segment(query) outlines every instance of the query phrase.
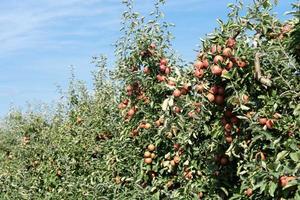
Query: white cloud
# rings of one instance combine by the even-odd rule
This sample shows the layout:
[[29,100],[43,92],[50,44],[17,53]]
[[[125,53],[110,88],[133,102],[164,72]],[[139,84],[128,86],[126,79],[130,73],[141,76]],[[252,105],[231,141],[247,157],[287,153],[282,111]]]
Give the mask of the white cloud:
[[[97,32],[102,28],[117,28],[119,23],[122,10],[121,0],[26,0],[22,1],[18,0],[9,0],[11,1],[1,2],[0,9],[0,25],[1,29],[0,36],[0,57],[20,51],[34,49],[43,46],[43,48],[53,47],[55,43],[62,44],[69,44],[74,42],[66,38],[62,41],[53,40],[53,37],[62,36],[87,36],[92,35]],[[167,8],[174,9],[183,8],[186,10],[198,5],[205,0],[168,0],[166,6]],[[147,11],[151,5],[153,7],[152,0],[144,0],[142,5],[140,0],[136,0],[137,7]],[[83,20],[79,27],[72,27],[73,20]]]
[[[22,1],[12,0],[5,3],[2,2],[0,8],[0,25],[1,29],[0,36],[0,56],[20,50],[35,48],[39,45],[49,44],[49,39],[56,34],[65,35],[71,34],[78,35],[89,35],[93,30],[88,29],[89,26],[98,26],[107,27],[116,26],[117,18],[108,18],[107,16],[118,11],[120,7],[115,4],[118,1],[111,1],[110,5],[101,0],[66,0],[62,1],[54,0],[32,0]],[[80,25],[84,28],[79,27],[72,30],[68,30],[68,27],[72,26],[72,21],[67,20],[83,19],[87,18],[85,22]],[[55,27],[60,25],[67,28],[55,30]],[[87,17],[95,17],[93,21]],[[106,19],[101,21],[101,16]],[[100,21],[95,21],[96,18]]]

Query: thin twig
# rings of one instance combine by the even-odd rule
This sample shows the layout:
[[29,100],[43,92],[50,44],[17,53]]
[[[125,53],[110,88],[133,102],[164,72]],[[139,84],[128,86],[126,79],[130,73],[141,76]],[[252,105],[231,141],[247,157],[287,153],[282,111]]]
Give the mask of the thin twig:
[[239,29],[234,36],[231,38],[235,39],[236,39],[236,38],[241,32]]

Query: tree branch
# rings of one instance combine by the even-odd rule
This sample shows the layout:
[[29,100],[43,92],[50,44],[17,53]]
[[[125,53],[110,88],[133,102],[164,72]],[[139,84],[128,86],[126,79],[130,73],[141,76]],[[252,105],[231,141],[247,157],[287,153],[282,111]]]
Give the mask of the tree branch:
[[266,86],[270,87],[272,85],[272,81],[271,80],[267,78],[262,76],[261,72],[260,61],[260,54],[258,51],[255,55],[255,59],[254,63],[255,67],[255,78],[261,83]]
[[232,38],[235,39],[236,39],[236,38],[241,32],[239,29]]

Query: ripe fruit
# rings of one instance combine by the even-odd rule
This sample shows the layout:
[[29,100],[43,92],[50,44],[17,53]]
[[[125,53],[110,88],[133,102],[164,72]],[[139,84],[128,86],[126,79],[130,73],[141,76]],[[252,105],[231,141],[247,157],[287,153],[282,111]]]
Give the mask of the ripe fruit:
[[252,196],[253,192],[253,189],[251,188],[247,188],[249,189],[245,190],[244,194],[249,197]]
[[232,143],[233,139],[231,135],[230,136],[226,136],[225,139],[227,143]]
[[214,52],[215,54],[217,49],[216,45],[213,45],[211,48],[210,52],[214,54]]
[[145,128],[145,124],[144,123],[140,123],[139,127],[140,129],[144,129]]
[[187,92],[191,90],[191,88],[188,84],[184,84],[182,87],[182,91],[183,90]]
[[187,84],[184,84],[183,87],[184,90],[189,91],[190,91],[191,88],[192,87]]
[[247,63],[245,61],[239,60],[237,62],[238,67],[242,68],[246,67]]
[[160,65],[159,68],[161,72],[165,72],[165,71],[167,67],[164,65]]
[[220,53],[222,51],[222,47],[219,45],[213,45],[211,48],[211,53],[213,53],[213,54],[217,52]]
[[151,43],[149,47],[153,49],[157,48],[155,47],[157,46],[153,43]]
[[289,24],[285,24],[285,25],[281,27],[281,33],[284,34],[288,33],[293,29],[293,25]]
[[[138,67],[136,66],[132,66],[130,70],[132,72],[134,72],[138,70]],[[144,53],[146,52],[141,52],[141,54],[143,57],[148,54]]]
[[173,95],[175,97],[180,97],[181,95],[181,91],[179,89],[175,89],[177,90],[174,90]]
[[203,198],[204,194],[203,196],[203,192],[199,192],[198,195],[199,200],[200,199]]
[[135,108],[131,108],[127,113],[128,116],[133,116],[135,114],[136,110]]
[[168,63],[167,59],[163,58],[160,60],[160,65],[165,65],[166,67]]
[[204,66],[201,66],[205,69],[207,69],[209,65],[209,63],[207,59],[203,60],[202,61],[202,65]]
[[224,118],[226,117],[222,117],[221,120],[221,122],[224,126],[227,122],[228,121]]
[[228,158],[226,157],[222,157],[220,160],[220,164],[223,166],[227,165],[229,162]]
[[160,120],[156,120],[155,123],[155,124],[158,128],[161,124]]
[[232,69],[233,65],[233,63],[234,62],[230,61],[226,64],[226,68],[225,66],[226,70],[228,70]]
[[195,90],[199,93],[202,93],[203,92],[205,88],[203,84],[199,84],[195,86]]
[[180,157],[178,156],[174,156],[174,158],[173,159],[176,164],[178,164],[180,161]]
[[184,88],[181,88],[180,91],[182,95],[186,95],[188,92],[189,91]]
[[222,74],[222,68],[220,66],[216,65],[215,65],[211,67],[211,71],[214,75],[219,76],[223,75]]
[[227,57],[231,57],[232,55],[232,50],[229,48],[225,48],[223,51],[223,56]]
[[173,86],[177,85],[176,84],[175,82],[170,80],[169,82],[168,80],[168,85]]
[[221,64],[224,60],[224,58],[222,56],[218,55],[214,57],[214,60],[213,60],[215,64],[218,64],[220,62]]
[[188,114],[189,118],[195,118],[196,116],[194,112],[195,111],[190,111]]
[[227,124],[226,123],[224,127],[225,131],[230,132],[232,129],[232,125],[228,123]]
[[196,69],[194,73],[194,76],[198,78],[200,78],[204,75],[204,71],[201,69]]
[[174,166],[172,167],[176,166],[176,164],[174,160],[171,160],[170,162],[171,166]]
[[274,124],[273,120],[269,120],[271,119],[267,120],[266,125],[268,129],[272,129]]
[[121,109],[121,110],[126,108],[126,105],[124,103],[120,103],[119,105],[118,103],[118,108]]
[[174,150],[177,151],[179,150],[180,146],[180,144],[176,143],[173,145]]
[[150,157],[153,159],[157,156],[153,153],[152,152]]
[[139,134],[137,129],[135,129],[131,131],[130,135],[133,137],[137,136]]
[[126,88],[127,93],[128,92],[132,92],[133,91],[133,87],[130,85],[129,84]]
[[203,65],[204,64],[200,61],[198,60],[194,63],[194,67],[197,69],[202,69]]
[[267,118],[259,118],[259,124],[264,125],[265,125],[268,120]]
[[152,162],[152,158],[145,158],[144,161],[146,164],[151,164]]
[[84,120],[80,117],[77,117],[76,122],[78,124],[82,123],[83,121]]
[[232,116],[230,119],[231,123],[236,124],[238,123],[238,118],[236,116]]
[[134,93],[131,91],[130,91],[126,93],[128,94],[126,95],[130,96]]
[[150,123],[146,123],[144,126],[145,129],[150,129],[151,128],[151,124]]
[[226,110],[224,115],[226,116],[224,117],[229,117],[227,118],[232,117],[232,115],[233,115],[231,110]]
[[148,151],[147,150],[144,154],[144,158],[148,158],[151,157],[151,153]]
[[231,131],[229,131],[229,132],[225,130],[225,134],[224,132],[225,137],[230,136],[231,136]]
[[171,68],[169,67],[168,66],[165,70],[165,74],[170,74],[171,72]]
[[181,112],[181,108],[180,108],[177,106],[174,107],[174,112],[176,113],[180,113]]
[[218,105],[222,105],[224,102],[224,96],[218,95],[215,97],[215,103]]
[[218,87],[218,92],[216,92],[220,95],[224,95],[225,91],[226,90],[222,87]]
[[186,180],[191,180],[193,177],[192,171],[187,170],[185,171],[184,172],[184,176]]
[[130,100],[126,99],[122,102],[124,105],[128,105],[129,101]]
[[57,170],[56,173],[57,176],[60,177],[62,176],[62,171],[61,170]]
[[146,74],[150,74],[150,71],[149,67],[145,67],[143,70],[144,73]]
[[281,176],[279,180],[279,184],[281,187],[285,187],[288,183],[288,182],[293,180],[297,177],[293,176]]
[[250,103],[249,102],[249,96],[247,95],[243,95],[242,98],[244,104]]
[[154,151],[155,149],[155,148],[154,144],[149,144],[148,147],[147,147],[150,152]]
[[288,183],[287,178],[286,180],[286,176],[282,176],[284,177],[280,177],[279,183],[281,187],[285,187]]
[[229,38],[226,42],[226,46],[230,48],[233,48],[235,46],[236,42],[237,41],[233,38]]
[[215,95],[218,94],[218,86],[214,85],[210,88],[209,92]]
[[213,94],[209,93],[208,92],[207,97],[210,102],[213,102],[215,100],[215,96]]
[[157,77],[156,77],[159,82],[161,82],[165,81],[166,77],[162,75],[159,75],[158,73]]

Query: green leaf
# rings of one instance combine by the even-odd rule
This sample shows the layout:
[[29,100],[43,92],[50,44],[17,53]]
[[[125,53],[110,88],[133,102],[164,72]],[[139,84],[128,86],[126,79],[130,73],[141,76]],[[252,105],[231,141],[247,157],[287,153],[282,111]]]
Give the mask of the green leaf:
[[298,104],[293,113],[293,115],[298,116],[300,116],[300,104]]
[[273,198],[274,196],[274,194],[276,190],[277,186],[278,185],[273,182],[272,181],[269,185],[269,193]]
[[262,5],[263,5],[264,10],[265,9],[270,7],[271,5],[269,1],[267,0],[265,0]]
[[267,169],[266,162],[265,161],[261,161],[262,167],[265,169]]
[[241,109],[246,111],[250,109],[250,108],[244,105],[241,105]]
[[174,104],[174,100],[175,99],[171,98],[168,103],[168,104],[171,108]]
[[295,153],[290,153],[290,155],[289,155],[292,160],[296,162],[299,162],[300,158],[300,152],[293,152]]
[[227,190],[225,190],[227,189],[223,187],[219,188],[226,194],[227,197],[229,194]]
[[232,74],[228,72],[224,73],[220,76],[223,78],[230,79],[228,80],[232,79]]
[[162,110],[165,111],[167,110],[169,102],[169,98],[168,98],[164,100],[162,106]]
[[288,151],[285,150],[277,154],[277,156],[275,162],[277,162],[282,159],[288,155]]

